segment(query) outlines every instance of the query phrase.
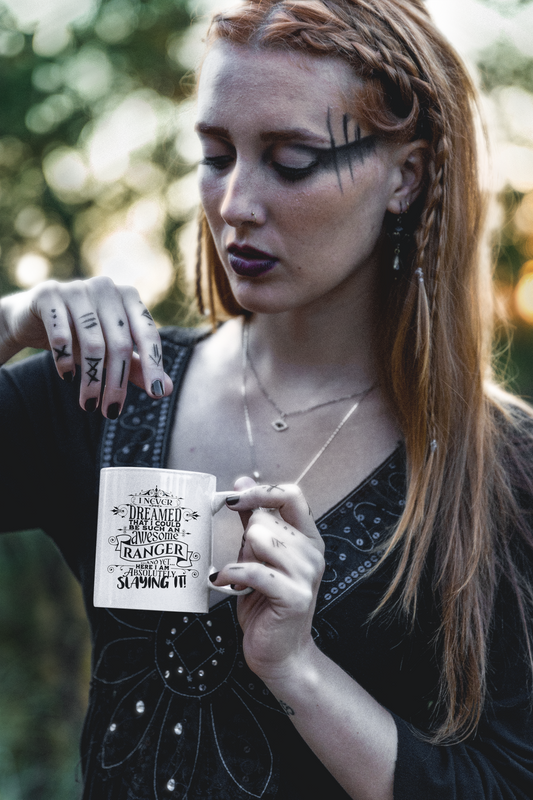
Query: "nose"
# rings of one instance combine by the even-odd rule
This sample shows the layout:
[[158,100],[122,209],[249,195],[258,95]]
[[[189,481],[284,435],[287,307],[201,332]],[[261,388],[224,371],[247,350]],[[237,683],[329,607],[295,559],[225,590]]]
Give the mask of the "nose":
[[220,215],[227,224],[235,228],[248,224],[263,224],[265,220],[265,214],[260,191],[256,191],[257,177],[251,168],[237,162],[228,177],[220,209]]

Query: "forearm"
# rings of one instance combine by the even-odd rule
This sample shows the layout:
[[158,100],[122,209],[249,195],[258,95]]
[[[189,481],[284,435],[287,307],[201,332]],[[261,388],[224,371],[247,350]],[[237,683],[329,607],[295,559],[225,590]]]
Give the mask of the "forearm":
[[17,351],[16,347],[10,338],[6,323],[5,302],[5,298],[0,300],[0,365],[1,365],[8,361]]
[[392,800],[395,762],[397,750],[397,730],[392,716],[358,684],[318,649],[312,642],[291,669],[268,679],[266,683],[308,745],[340,784],[354,800]]
[[28,342],[18,341],[14,333],[14,319],[32,319],[30,310],[30,296],[28,292],[21,292],[16,294],[11,295],[0,298],[0,365],[4,364],[11,358],[27,346],[40,346],[41,342],[34,344],[35,334],[29,325]]

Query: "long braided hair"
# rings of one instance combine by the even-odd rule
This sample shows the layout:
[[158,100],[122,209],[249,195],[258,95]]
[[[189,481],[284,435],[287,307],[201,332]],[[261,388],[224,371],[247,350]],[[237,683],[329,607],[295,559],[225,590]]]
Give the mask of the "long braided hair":
[[[528,551],[533,548],[533,538],[515,498],[512,474],[531,492],[532,482],[525,453],[512,443],[519,422],[508,397],[491,387],[492,295],[490,271],[480,252],[484,204],[477,178],[475,91],[461,60],[432,24],[421,0],[254,0],[213,18],[207,44],[222,40],[258,48],[276,48],[344,59],[362,82],[354,115],[370,130],[389,141],[404,142],[423,139],[428,143],[426,188],[407,214],[406,226],[410,232],[399,276],[393,277],[392,263],[382,265],[381,342],[382,382],[395,409],[405,440],[408,465],[408,489],[404,513],[389,540],[387,555],[396,553],[398,564],[393,581],[379,609],[395,607],[414,622],[429,564],[440,616],[435,648],[442,660],[440,690],[430,739],[435,742],[458,740],[471,734],[479,721],[486,694],[488,649],[496,594],[502,576],[511,584],[525,633],[527,656],[531,659],[526,611],[533,598],[526,574],[513,550],[511,528]],[[205,262],[211,315],[221,309],[230,315],[247,313],[235,302],[204,216],[200,217],[199,262]],[[203,306],[200,278],[199,303]]]

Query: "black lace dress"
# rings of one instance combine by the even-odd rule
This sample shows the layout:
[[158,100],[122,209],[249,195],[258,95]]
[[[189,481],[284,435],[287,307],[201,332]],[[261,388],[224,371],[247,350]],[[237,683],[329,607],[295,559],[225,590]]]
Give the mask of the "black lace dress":
[[[280,800],[339,799],[348,797],[306,745],[265,685],[249,670],[243,658],[235,598],[227,598],[205,615],[124,611],[92,607],[98,475],[101,466],[165,466],[169,426],[195,335],[170,329],[164,335],[166,368],[176,384],[174,395],[158,402],[131,386],[123,414],[113,423],[78,410],[76,386],[66,386],[57,378],[51,358],[47,354],[0,372],[0,431],[4,460],[0,502],[6,511],[0,524],[3,531],[40,526],[55,540],[82,585],[92,633],[94,655],[90,700],[81,746],[86,800],[241,800],[276,798]],[[421,740],[415,729],[428,730],[436,697],[438,656],[432,643],[437,621],[430,586],[415,630],[409,633],[399,620],[389,617],[368,620],[390,579],[393,563],[386,562],[365,579],[366,573],[379,562],[383,538],[402,512],[405,489],[405,456],[402,445],[358,487],[317,522],[326,544],[327,567],[320,590],[312,631],[318,646],[393,713],[400,733],[394,797],[400,800],[430,797],[434,800],[533,798],[533,725],[527,700],[527,670],[521,652],[515,614],[503,613],[492,651],[492,693],[476,738],[459,745],[438,748]],[[506,610],[511,600],[502,598],[500,604]]]

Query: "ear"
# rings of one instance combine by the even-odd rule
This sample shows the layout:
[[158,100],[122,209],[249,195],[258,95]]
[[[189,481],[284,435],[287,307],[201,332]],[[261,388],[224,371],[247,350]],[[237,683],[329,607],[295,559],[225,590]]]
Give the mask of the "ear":
[[425,176],[428,144],[425,140],[417,140],[398,147],[395,160],[397,169],[396,168],[397,181],[387,207],[388,211],[397,215],[406,210],[418,196],[422,188]]

